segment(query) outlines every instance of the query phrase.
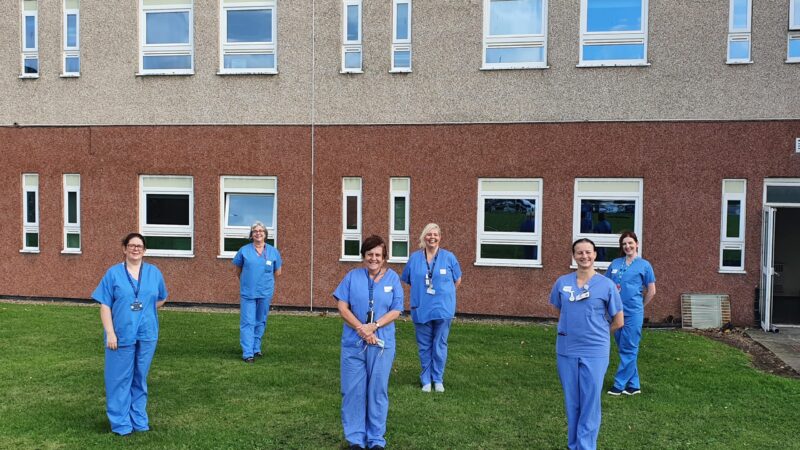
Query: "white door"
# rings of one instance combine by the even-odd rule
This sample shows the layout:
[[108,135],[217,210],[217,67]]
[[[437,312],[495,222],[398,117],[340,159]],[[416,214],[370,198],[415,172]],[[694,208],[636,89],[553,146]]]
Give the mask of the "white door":
[[772,309],[773,287],[774,270],[773,266],[774,252],[774,239],[775,217],[776,208],[764,206],[763,213],[762,236],[761,271],[759,298],[760,322],[762,328],[766,331],[772,331]]

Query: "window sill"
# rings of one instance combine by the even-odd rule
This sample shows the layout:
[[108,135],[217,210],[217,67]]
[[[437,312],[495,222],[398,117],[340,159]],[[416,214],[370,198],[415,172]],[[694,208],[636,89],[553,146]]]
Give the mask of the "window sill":
[[784,62],[787,64],[796,64],[800,63],[800,59],[788,59]]
[[612,67],[648,67],[652,64],[645,62],[635,62],[631,63],[621,62],[605,62],[600,61],[596,62],[584,62],[580,63],[575,67],[582,68]]
[[225,259],[232,260],[235,256],[235,254],[219,254],[218,256],[217,254],[217,259]]
[[408,73],[412,73],[412,70],[409,68],[401,68],[399,69],[393,69],[389,70],[389,73],[399,74]]
[[18,252],[22,253],[37,254],[41,253],[40,252],[39,249],[22,249]]
[[362,74],[364,73],[363,70],[359,69],[358,70],[354,69],[346,69],[340,71],[340,74]]
[[195,74],[193,70],[191,71],[175,71],[141,72],[136,72],[135,76],[139,77],[160,76],[191,76]]
[[721,274],[737,274],[739,275],[746,274],[748,273],[744,270],[730,270],[720,269],[718,272]]
[[518,65],[498,66],[487,65],[483,65],[480,69],[482,71],[511,70],[537,70],[548,69],[551,67],[548,65],[543,65],[522,64]]
[[264,69],[262,70],[235,71],[219,71],[215,74],[219,76],[244,75],[246,76],[251,75],[277,75],[278,71],[275,69]]
[[389,258],[387,261],[387,263],[394,264],[403,264],[408,262],[408,258]]
[[78,78],[80,77],[80,73],[62,73],[61,75],[60,73],[60,78]]
[[753,64],[753,61],[751,60],[747,61],[729,60],[725,62],[728,65],[746,65]]
[[19,79],[37,79],[39,78],[39,74],[20,74],[19,77]]
[[164,251],[152,250],[148,250],[145,256],[150,257],[157,257],[162,258],[160,257],[181,258],[194,258],[195,255],[192,253],[181,253]]
[[61,254],[70,255],[81,255],[83,251],[79,250],[63,250],[62,249]]
[[362,262],[362,259],[359,257],[340,257],[339,260],[339,262]]
[[505,267],[528,268],[532,268],[539,269],[543,268],[542,263],[514,263],[510,262],[480,261],[476,261],[472,264],[475,266],[490,267]]

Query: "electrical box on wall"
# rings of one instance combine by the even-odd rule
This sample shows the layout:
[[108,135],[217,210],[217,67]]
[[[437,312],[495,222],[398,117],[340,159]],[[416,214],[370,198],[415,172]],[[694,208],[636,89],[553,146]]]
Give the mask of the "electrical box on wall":
[[795,151],[796,153],[800,153],[800,138],[796,138],[795,147]]

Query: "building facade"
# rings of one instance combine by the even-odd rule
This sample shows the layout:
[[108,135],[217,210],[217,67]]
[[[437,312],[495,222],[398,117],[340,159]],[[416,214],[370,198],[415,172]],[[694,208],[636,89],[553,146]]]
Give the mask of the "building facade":
[[590,237],[600,244],[599,267],[615,256],[619,231],[632,228],[640,237],[642,255],[654,265],[659,293],[644,315],[654,323],[681,317],[682,293],[727,294],[734,324],[800,324],[800,269],[796,223],[800,222],[800,13],[800,0],[715,2],[626,0],[384,0],[138,0],[127,2],[88,0],[14,0],[0,22],[0,172],[4,181],[0,200],[7,231],[1,259],[1,295],[86,299],[108,265],[121,259],[119,240],[130,230],[147,235],[150,260],[163,270],[173,302],[238,303],[237,283],[230,260],[255,219],[264,221],[285,262],[273,304],[312,309],[335,307],[331,293],[345,272],[359,264],[358,241],[374,232],[390,241],[390,266],[399,272],[426,222],[442,225],[444,246],[458,255],[464,274],[457,310],[463,314],[554,318],[547,299],[556,276],[571,270],[570,244],[576,237]]

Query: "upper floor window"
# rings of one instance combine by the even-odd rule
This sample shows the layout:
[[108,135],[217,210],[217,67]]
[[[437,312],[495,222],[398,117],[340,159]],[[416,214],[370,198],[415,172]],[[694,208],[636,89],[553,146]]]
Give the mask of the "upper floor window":
[[361,178],[355,177],[344,177],[342,187],[342,250],[341,254],[343,260],[360,260],[360,251],[362,227],[362,198],[362,182]]
[[800,0],[790,0],[789,17],[789,29],[787,51],[787,62],[800,62]]
[[63,59],[62,76],[79,76],[80,72],[80,54],[79,37],[80,17],[79,12],[80,0],[64,0],[63,33]]
[[483,69],[493,69],[546,68],[547,54],[547,0],[484,0],[483,10],[484,22]]
[[192,0],[140,0],[140,74],[168,75],[173,74],[193,74],[193,5]]
[[277,73],[276,58],[276,0],[252,0],[248,1],[236,0],[223,0],[220,23],[221,49],[221,60],[220,73]]
[[38,34],[38,0],[22,0],[22,65],[21,78],[38,78],[39,74]]
[[193,256],[193,178],[189,176],[155,176],[141,175],[140,180],[139,219],[140,231],[147,239],[148,255],[155,256]]
[[392,61],[391,72],[411,72],[411,57],[412,53],[411,38],[411,0],[393,0],[393,30],[392,53]]
[[389,244],[389,260],[392,262],[406,262],[409,255],[409,250],[410,244],[409,239],[410,205],[410,178],[391,178],[390,183],[390,215]]
[[362,5],[361,0],[343,0],[342,41],[342,73],[362,73]]
[[648,0],[581,0],[581,18],[580,59],[579,66],[631,66],[647,64],[647,40]]
[[221,176],[220,202],[222,219],[221,224],[221,255],[233,257],[240,247],[250,242],[249,237],[251,226],[257,221],[264,224],[267,234],[267,242],[271,245],[275,246],[277,226],[277,203],[276,199],[277,187],[277,178],[273,177],[239,176]]
[[536,267],[541,266],[541,213],[542,179],[480,179],[478,192],[477,253],[476,265],[491,265]]
[[38,174],[22,174],[23,193],[22,191],[23,215],[23,245],[22,252],[39,252],[39,178]]
[[64,223],[64,237],[62,253],[80,253],[81,249],[80,208],[80,174],[63,174],[64,204],[64,215],[63,219]]
[[751,57],[751,34],[752,4],[751,0],[730,0],[729,25],[729,31],[727,43],[727,64],[735,64],[748,63],[752,62]]
[[720,246],[720,272],[744,272],[745,224],[746,179],[727,179],[723,180],[722,197],[721,233]]

